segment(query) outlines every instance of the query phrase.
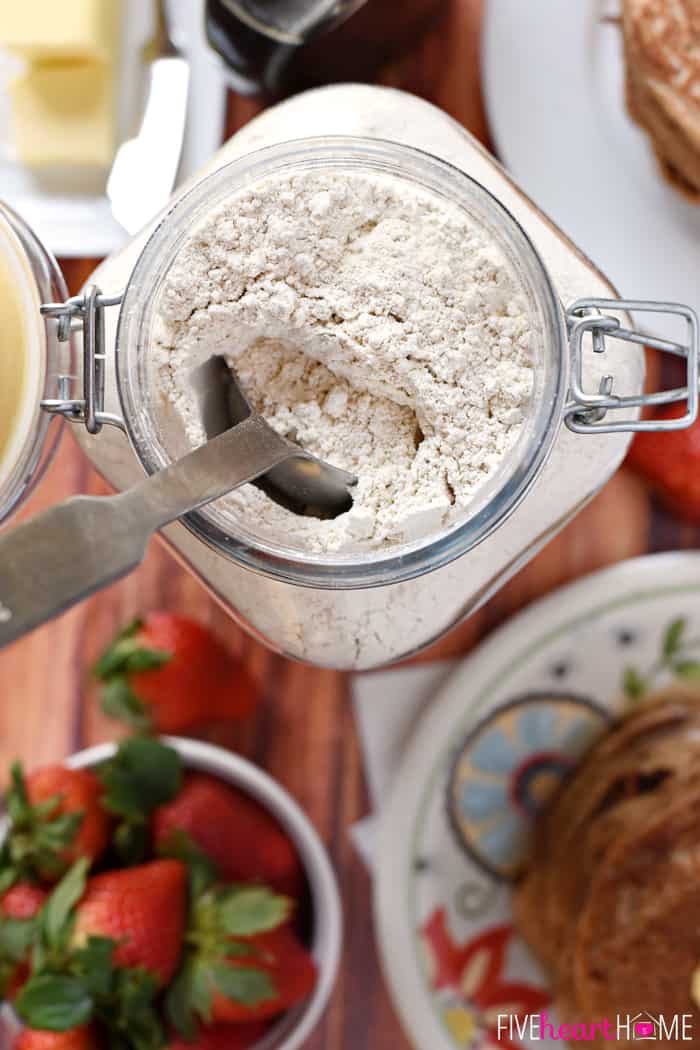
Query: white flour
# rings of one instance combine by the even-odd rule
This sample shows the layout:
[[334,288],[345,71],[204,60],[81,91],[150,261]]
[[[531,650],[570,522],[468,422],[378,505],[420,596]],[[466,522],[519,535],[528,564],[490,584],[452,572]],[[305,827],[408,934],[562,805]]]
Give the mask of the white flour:
[[529,314],[516,277],[500,251],[487,242],[478,225],[457,206],[386,175],[316,172],[269,178],[230,199],[200,227],[182,249],[165,282],[160,302],[155,357],[158,384],[181,418],[191,444],[205,439],[187,381],[192,368],[213,353],[229,356],[250,399],[272,425],[310,451],[359,475],[352,511],[330,523],[300,517],[283,510],[249,485],[220,502],[258,534],[317,554],[385,548],[430,536],[461,519],[478,488],[490,477],[517,438],[528,409],[533,382],[528,333]]

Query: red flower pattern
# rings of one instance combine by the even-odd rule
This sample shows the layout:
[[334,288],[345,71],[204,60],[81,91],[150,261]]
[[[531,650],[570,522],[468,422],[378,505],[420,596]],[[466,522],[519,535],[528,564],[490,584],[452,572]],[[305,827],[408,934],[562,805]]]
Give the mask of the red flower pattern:
[[421,935],[428,951],[431,983],[434,992],[450,994],[474,1014],[479,1035],[476,1041],[471,1043],[470,1050],[484,1050],[491,1046],[514,1050],[522,1050],[521,1044],[515,1043],[498,1033],[497,1015],[507,1014],[523,1020],[526,1016],[539,1013],[550,1001],[550,996],[542,989],[538,989],[524,983],[504,980],[502,976],[507,948],[513,934],[512,926],[504,925],[491,928],[473,940],[463,944],[456,943],[449,930],[446,910],[439,906],[421,928]]

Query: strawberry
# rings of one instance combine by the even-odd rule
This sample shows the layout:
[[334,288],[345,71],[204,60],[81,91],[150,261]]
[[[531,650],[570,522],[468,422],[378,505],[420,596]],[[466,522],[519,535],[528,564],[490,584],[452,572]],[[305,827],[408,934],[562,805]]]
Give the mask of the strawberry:
[[183,918],[185,867],[176,861],[157,861],[139,868],[108,872],[88,880],[88,863],[84,858],[76,862],[50,894],[37,916],[32,955],[32,973],[14,1003],[16,1013],[29,1029],[66,1033],[93,1023],[109,1045],[127,1050],[161,1050],[166,1041],[158,1009],[159,986],[173,973],[178,961]]
[[47,896],[46,891],[30,883],[20,882],[12,886],[0,899],[0,912],[3,917],[20,920],[32,919],[42,906]]
[[[641,432],[636,435],[627,457],[626,463],[647,480],[663,502],[676,514],[694,524],[700,524],[700,418],[690,428],[662,433]],[[687,409],[686,403],[678,403],[655,412],[654,418],[660,420],[670,420],[684,415]]]
[[202,890],[192,901],[189,928],[186,935],[187,947],[180,970],[166,997],[166,1012],[172,1026],[187,1039],[194,1036],[195,1022],[235,1023],[268,1020],[305,998],[312,992],[316,978],[316,968],[312,959],[297,939],[289,924],[291,902],[259,886],[215,886]]
[[69,769],[60,765],[52,765],[33,772],[27,776],[27,793],[30,803],[35,806],[54,798],[58,801],[49,814],[51,819],[80,812],[82,816],[76,834],[61,854],[63,865],[67,867],[82,856],[95,861],[100,856],[108,841],[110,825],[109,817],[101,807],[102,785],[93,772],[86,769]]
[[160,987],[167,985],[177,970],[182,945],[186,896],[186,868],[177,860],[163,859],[119,871],[109,871],[89,879],[84,893],[77,906],[71,943],[73,947],[81,947],[87,944],[89,938],[109,938],[117,944],[113,961],[119,967],[140,967],[155,977]]
[[192,1042],[187,1042],[178,1037],[168,1044],[166,1050],[247,1050],[262,1040],[267,1030],[267,1025],[261,1022],[252,1022],[248,1024],[228,1025],[223,1024],[205,1025],[200,1026]]
[[97,1044],[94,1033],[89,1026],[81,1026],[61,1032],[25,1028],[19,1034],[13,1045],[13,1050],[96,1050]]
[[258,881],[297,900],[303,891],[304,881],[303,870],[293,844],[273,817],[261,806],[243,793],[211,776],[196,773],[186,777],[182,791],[174,800],[156,810],[153,821],[154,846],[161,848],[176,831],[186,832],[213,861],[225,881],[249,882]]
[[[235,988],[235,973],[243,968],[269,975],[275,992],[257,1002],[247,1002],[229,996],[222,990],[215,991],[211,1005],[211,1016],[214,1021],[230,1023],[271,1018],[307,998],[314,989],[317,973],[315,963],[289,926],[285,925],[269,932],[259,934],[251,938],[248,943],[255,949],[255,955],[230,957],[227,962],[231,968]],[[225,988],[226,984],[219,978],[219,985]]]
[[7,809],[11,820],[11,828],[0,849],[0,891],[17,879],[38,878],[47,881],[56,881],[74,861],[82,856],[94,862],[103,851],[109,839],[110,819],[101,806],[102,784],[90,770],[72,770],[60,765],[47,766],[32,773],[26,779],[17,763],[12,770],[12,784],[6,798]]
[[255,686],[242,666],[210,631],[191,619],[165,612],[154,612],[131,624],[121,632],[96,664],[94,675],[103,682],[102,705],[107,714],[125,720],[137,730],[153,730],[165,733],[179,733],[205,721],[243,718],[254,709],[257,697]]
[[0,899],[0,993],[11,1001],[17,996],[29,977],[29,951],[35,939],[35,924],[33,920],[43,905],[47,896],[45,891],[29,883],[21,882],[13,885]]

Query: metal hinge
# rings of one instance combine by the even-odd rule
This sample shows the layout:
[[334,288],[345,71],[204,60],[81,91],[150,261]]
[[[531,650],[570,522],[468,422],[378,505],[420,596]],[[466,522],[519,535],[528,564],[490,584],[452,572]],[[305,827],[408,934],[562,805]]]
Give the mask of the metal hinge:
[[[565,411],[565,422],[572,431],[583,434],[648,431],[668,431],[688,428],[698,417],[698,319],[695,311],[684,305],[647,301],[595,299],[580,299],[567,310],[571,364],[570,400]],[[583,388],[583,337],[591,333],[593,352],[604,353],[606,337],[651,347],[687,360],[685,386],[671,390],[631,396],[614,395],[614,376],[603,375],[597,393],[587,393]],[[687,327],[687,342],[678,343],[622,327],[620,319],[610,315],[610,311],[628,313],[642,312],[676,316],[685,319]],[[628,418],[605,421],[609,412],[660,406],[677,402],[687,402],[687,409],[684,415],[668,420]]]
[[58,379],[59,397],[55,399],[44,399],[40,406],[49,413],[61,415],[73,422],[82,422],[90,434],[98,434],[104,425],[111,425],[125,431],[125,425],[121,417],[104,412],[105,370],[106,366],[104,310],[109,307],[121,305],[122,296],[104,297],[96,286],[90,284],[81,295],[73,297],[62,303],[45,304],[41,306],[41,315],[57,320],[57,337],[62,342],[69,340],[73,331],[81,331],[83,346],[83,386],[81,399],[71,396],[76,377],[63,375]]

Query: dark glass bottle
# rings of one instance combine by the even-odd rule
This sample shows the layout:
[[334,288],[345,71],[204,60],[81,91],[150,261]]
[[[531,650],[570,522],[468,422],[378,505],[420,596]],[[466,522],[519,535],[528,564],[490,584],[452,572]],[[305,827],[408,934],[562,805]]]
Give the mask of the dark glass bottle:
[[273,97],[306,87],[344,79],[368,79],[381,62],[394,55],[445,6],[446,0],[402,0],[399,12],[396,0],[206,0],[207,37],[229,68],[233,88],[244,95],[262,93]]

